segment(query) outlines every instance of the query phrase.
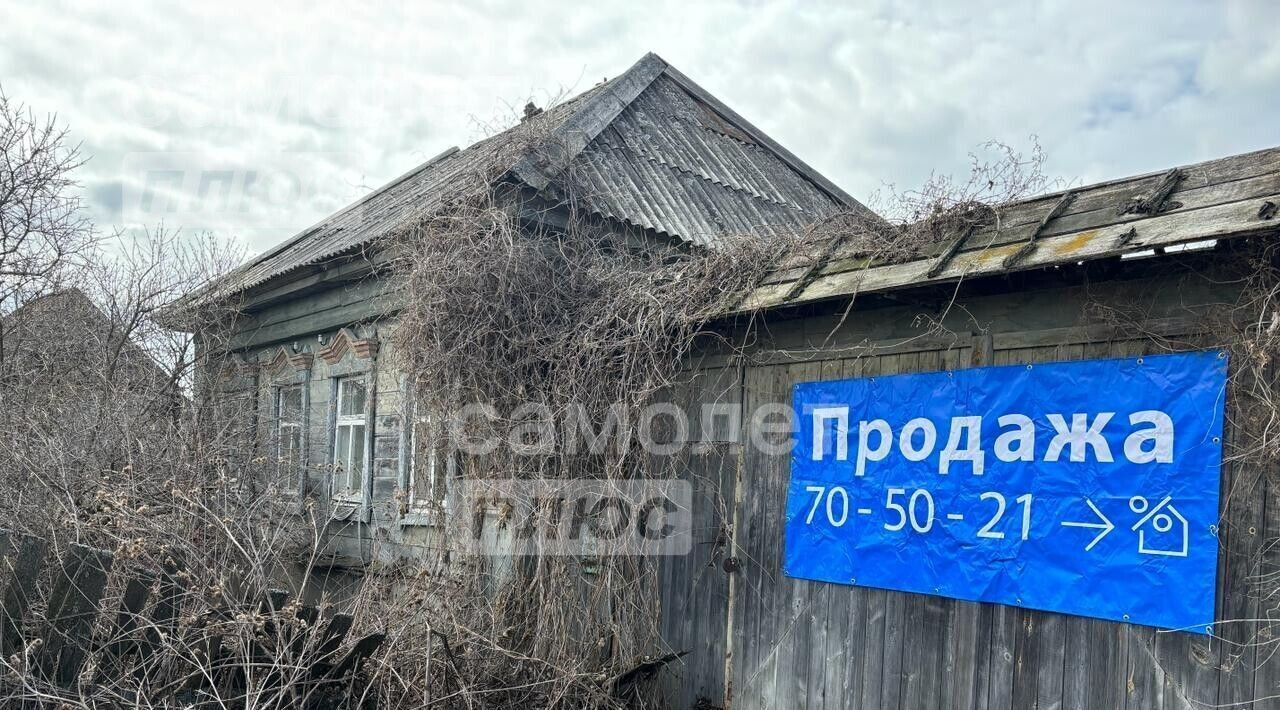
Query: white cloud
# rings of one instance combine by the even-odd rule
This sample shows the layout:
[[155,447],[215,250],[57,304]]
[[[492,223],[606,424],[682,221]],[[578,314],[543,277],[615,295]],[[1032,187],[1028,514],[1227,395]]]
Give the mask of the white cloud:
[[57,111],[93,158],[80,175],[100,223],[122,222],[120,188],[139,185],[129,168],[142,155],[171,152],[204,165],[270,172],[305,169],[315,192],[291,205],[265,199],[219,215],[183,214],[189,228],[210,227],[246,238],[254,249],[264,248],[451,145],[465,145],[510,116],[528,95],[543,101],[568,89],[580,90],[621,71],[652,49],[856,196],[866,196],[886,182],[917,185],[932,171],[964,172],[968,150],[993,137],[1025,147],[1028,135],[1039,135],[1054,175],[1089,182],[1275,145],[1280,117],[1280,45],[1259,29],[1272,23],[1271,9],[1261,0],[1220,5],[1187,1],[1151,5],[1104,2],[859,3],[663,2],[577,5],[498,1],[385,5],[238,3],[166,5],[124,1],[110,4],[0,2],[0,76],[7,93],[41,111]]

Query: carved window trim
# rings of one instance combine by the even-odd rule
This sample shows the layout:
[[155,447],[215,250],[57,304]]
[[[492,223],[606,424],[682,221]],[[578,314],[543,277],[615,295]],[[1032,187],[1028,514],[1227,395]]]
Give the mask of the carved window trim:
[[296,383],[297,376],[304,376],[312,369],[314,357],[311,353],[303,352],[293,353],[282,346],[275,350],[271,357],[262,363],[261,367],[262,371],[273,383],[282,384]]
[[364,339],[358,338],[350,328],[342,328],[329,343],[315,353],[330,366],[335,365],[350,352],[356,359],[371,360],[376,356],[378,349],[378,343],[376,339],[368,338]]

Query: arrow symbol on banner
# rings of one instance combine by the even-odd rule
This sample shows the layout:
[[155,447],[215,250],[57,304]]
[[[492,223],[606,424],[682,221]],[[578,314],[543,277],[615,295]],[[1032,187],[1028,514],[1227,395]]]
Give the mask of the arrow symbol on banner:
[[1098,523],[1067,521],[1062,522],[1061,525],[1069,527],[1094,528],[1102,530],[1096,536],[1083,550],[1090,551],[1095,545],[1116,527],[1099,509],[1090,499],[1086,498],[1085,502],[1102,522]]

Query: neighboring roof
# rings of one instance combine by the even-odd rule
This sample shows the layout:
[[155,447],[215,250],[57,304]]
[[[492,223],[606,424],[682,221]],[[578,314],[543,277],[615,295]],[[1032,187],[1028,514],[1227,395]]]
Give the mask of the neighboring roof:
[[444,206],[449,200],[486,188],[500,177],[511,177],[547,194],[562,194],[567,186],[587,211],[698,244],[710,244],[723,234],[800,227],[830,213],[845,210],[872,213],[652,53],[647,55],[622,75],[464,150],[451,149],[251,261],[214,286],[221,295],[236,293],[367,245]]
[[987,224],[966,237],[951,235],[917,258],[895,263],[870,262],[854,245],[836,249],[830,258],[814,265],[779,270],[740,302],[739,310],[789,306],[859,294],[952,282],[965,279],[1150,252],[1155,256],[1185,248],[1188,243],[1230,239],[1280,230],[1280,147],[1087,186],[999,206],[999,225]]
[[[43,337],[60,337],[72,332],[73,327],[86,326],[107,331],[111,329],[111,319],[84,292],[76,287],[59,289],[30,298],[12,311],[0,317],[0,321],[8,332],[21,331],[22,336],[30,332]],[[77,332],[72,337],[76,337],[81,333]]]
[[4,329],[4,346],[7,358],[19,358],[31,354],[58,355],[74,365],[89,367],[94,364],[93,352],[105,353],[118,347],[122,361],[136,372],[163,382],[168,379],[168,373],[149,353],[130,339],[118,340],[123,334],[117,323],[82,291],[76,288],[65,288],[32,298],[0,319]]

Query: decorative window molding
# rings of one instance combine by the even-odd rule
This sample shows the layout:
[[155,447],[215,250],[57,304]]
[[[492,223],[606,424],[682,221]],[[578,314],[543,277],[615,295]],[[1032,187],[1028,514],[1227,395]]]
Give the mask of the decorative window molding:
[[328,364],[333,365],[338,362],[349,352],[355,357],[361,359],[372,359],[378,352],[378,342],[374,339],[360,339],[348,328],[342,328],[338,333],[325,347],[318,350],[316,354]]
[[258,363],[247,360],[240,352],[234,352],[224,357],[221,362],[218,371],[220,379],[229,379],[239,376],[251,376],[257,374],[259,367]]
[[314,357],[309,353],[291,353],[285,347],[281,346],[274,353],[271,358],[263,362],[261,366],[264,372],[273,378],[279,376],[288,370],[299,371],[311,370]]

